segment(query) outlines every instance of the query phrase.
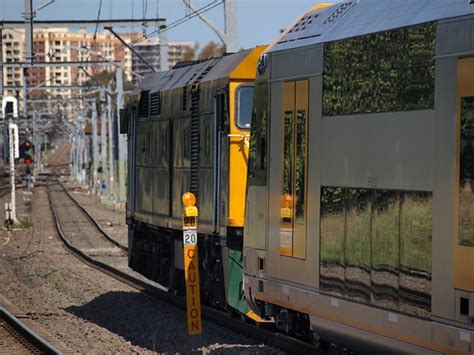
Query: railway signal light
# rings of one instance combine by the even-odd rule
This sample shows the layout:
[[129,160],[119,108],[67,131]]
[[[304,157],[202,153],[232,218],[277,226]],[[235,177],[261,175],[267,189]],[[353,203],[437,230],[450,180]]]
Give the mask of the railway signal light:
[[[32,145],[31,141],[27,139],[22,143],[20,151],[20,158],[22,158],[25,165],[27,165],[28,169],[29,170],[30,170],[29,165],[31,165],[33,162],[33,158],[32,160],[31,153]],[[28,171],[27,174],[29,174]]]
[[32,160],[31,156],[27,155],[26,155],[24,159],[24,162],[27,166],[32,164]]

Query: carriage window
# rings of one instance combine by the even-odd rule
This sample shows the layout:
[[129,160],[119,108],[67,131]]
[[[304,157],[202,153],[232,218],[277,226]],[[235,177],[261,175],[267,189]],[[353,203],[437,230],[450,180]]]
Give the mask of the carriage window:
[[420,316],[429,316],[431,311],[432,229],[432,192],[384,190],[376,190],[360,188],[331,187],[321,187],[320,234],[320,289],[325,292],[361,302]]
[[460,154],[460,174],[459,197],[459,244],[463,246],[474,247],[474,97],[465,97],[461,99],[461,131]]
[[236,113],[237,121],[237,126],[242,129],[250,129],[251,125],[252,111],[253,104],[254,86],[240,86],[237,90],[237,99],[236,97],[237,103],[236,105],[237,109]]
[[248,184],[255,186],[266,186],[267,182],[267,152],[268,126],[269,122],[268,101],[269,89],[267,83],[260,83],[256,85],[255,94],[255,104],[253,107],[251,125],[251,133],[249,155],[249,179]]
[[382,112],[432,109],[434,105],[435,65],[434,60],[436,44],[436,25],[431,23],[373,34],[332,42],[326,44],[324,50],[323,105],[323,116],[329,116]]

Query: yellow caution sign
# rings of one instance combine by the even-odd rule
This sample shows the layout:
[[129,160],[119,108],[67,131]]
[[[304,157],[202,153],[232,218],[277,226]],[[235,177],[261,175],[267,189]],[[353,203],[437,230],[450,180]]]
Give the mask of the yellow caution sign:
[[201,334],[202,330],[201,312],[200,291],[199,270],[197,238],[197,222],[198,210],[195,205],[196,199],[192,193],[188,192],[183,195],[182,200],[185,207],[183,219],[183,235],[184,257],[184,264],[186,287],[187,315],[188,335],[196,335]]

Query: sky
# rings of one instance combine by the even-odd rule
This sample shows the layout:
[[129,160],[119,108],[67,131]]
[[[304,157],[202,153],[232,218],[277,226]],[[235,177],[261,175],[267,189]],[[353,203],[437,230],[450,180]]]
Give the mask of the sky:
[[[303,13],[315,5],[326,1],[312,0],[235,0],[237,5],[237,18],[238,40],[239,47],[250,48],[257,45],[271,43],[278,35],[281,29],[285,28]],[[102,0],[101,13],[100,19],[121,18],[142,18],[145,13],[147,18],[156,17],[166,18],[168,24],[182,18],[187,14],[183,0]],[[37,13],[36,19],[41,20],[70,19],[97,19],[99,7],[101,0],[56,0],[55,2]],[[168,31],[168,41],[195,41],[199,43],[201,48],[210,40],[218,42],[218,38],[212,30],[198,18],[194,18]],[[0,0],[0,20],[22,20],[24,0]],[[223,5],[219,5],[205,14],[218,28],[223,29]],[[195,7],[200,8],[209,4],[218,4],[221,0],[191,0]],[[33,0],[33,7],[38,8],[49,0]],[[143,32],[143,25],[134,26],[134,31]],[[130,31],[131,27],[122,29],[116,28],[117,31]],[[144,29],[150,33],[154,28],[150,26]],[[331,2],[339,2],[339,0],[334,0]]]

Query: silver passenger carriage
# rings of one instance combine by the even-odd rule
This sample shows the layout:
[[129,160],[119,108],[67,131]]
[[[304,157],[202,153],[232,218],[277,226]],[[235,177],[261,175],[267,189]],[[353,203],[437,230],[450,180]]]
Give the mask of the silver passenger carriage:
[[274,318],[279,327],[297,335],[312,335],[364,352],[474,352],[474,2],[463,0],[354,0],[327,7],[316,7],[300,18],[261,59],[255,90],[244,241],[245,295],[254,310],[263,317]]

